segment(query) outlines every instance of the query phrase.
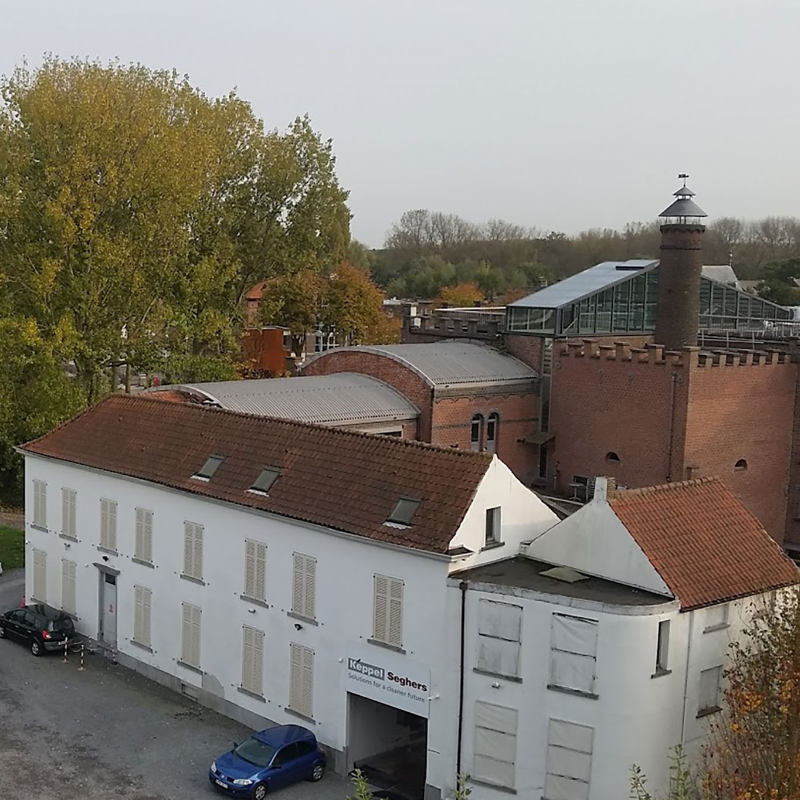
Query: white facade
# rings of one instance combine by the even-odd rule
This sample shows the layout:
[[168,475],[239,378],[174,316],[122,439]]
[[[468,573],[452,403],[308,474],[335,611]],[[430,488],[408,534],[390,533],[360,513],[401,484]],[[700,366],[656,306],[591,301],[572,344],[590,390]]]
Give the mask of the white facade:
[[[28,598],[75,610],[77,631],[116,650],[121,661],[254,726],[298,721],[311,727],[321,742],[336,752],[336,767],[349,770],[348,693],[362,695],[427,718],[427,781],[429,794],[452,783],[455,774],[454,723],[458,702],[458,682],[450,680],[452,654],[442,643],[452,641],[452,621],[447,618],[447,573],[456,563],[447,556],[406,549],[120,476],[26,453],[26,587]],[[453,545],[476,551],[457,563],[466,566],[515,554],[520,544],[553,524],[554,515],[495,458],[478,488],[471,507],[453,539]],[[486,509],[501,507],[501,541],[484,550]],[[383,670],[383,679],[392,683],[378,695],[358,679],[364,664]],[[375,599],[377,582],[396,593],[378,613]],[[391,648],[374,642],[380,612],[382,638],[400,637]]]
[[[474,777],[480,798],[503,798],[511,788],[522,798],[557,800],[621,798],[629,794],[630,767],[635,763],[646,771],[650,788],[658,793],[666,786],[669,749],[682,742],[691,756],[705,735],[709,717],[698,704],[702,672],[724,665],[729,641],[739,633],[752,601],[743,601],[681,614],[677,601],[666,599],[648,605],[601,602],[532,589],[470,581],[466,572],[465,681],[461,768]],[[520,621],[518,651],[518,672],[509,676],[507,668],[496,673],[481,668],[487,638],[481,635],[481,603],[504,604]],[[558,653],[554,653],[554,619],[593,624],[594,644],[590,637],[583,660],[595,676],[589,693],[558,686]],[[514,711],[515,731],[482,728],[481,715],[487,705]],[[659,623],[670,623],[666,669],[657,669]],[[449,608],[453,619],[460,613],[461,593],[458,576],[450,579]],[[568,734],[592,741],[588,752],[567,748]],[[500,648],[508,648],[508,633],[501,633]],[[451,680],[458,680],[458,663],[452,665]],[[488,763],[480,749],[495,753]],[[727,608],[727,622],[722,621],[722,608]],[[493,789],[491,783],[502,780],[501,788]]]

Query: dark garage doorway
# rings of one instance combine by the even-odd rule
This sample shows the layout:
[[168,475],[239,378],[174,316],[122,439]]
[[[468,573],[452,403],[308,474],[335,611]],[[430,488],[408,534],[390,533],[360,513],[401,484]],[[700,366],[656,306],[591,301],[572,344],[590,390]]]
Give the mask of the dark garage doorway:
[[357,695],[348,693],[348,758],[352,769],[360,769],[370,784],[382,789],[389,789],[408,800],[423,800],[426,776],[427,756],[427,718]]

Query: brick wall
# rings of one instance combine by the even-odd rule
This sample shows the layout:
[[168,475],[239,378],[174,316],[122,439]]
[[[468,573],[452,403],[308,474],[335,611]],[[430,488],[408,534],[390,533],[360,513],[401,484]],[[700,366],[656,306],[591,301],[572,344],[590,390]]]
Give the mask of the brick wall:
[[504,394],[474,394],[463,396],[435,397],[433,410],[432,443],[445,447],[456,446],[461,449],[469,450],[471,446],[471,421],[474,414],[479,413],[487,420],[490,414],[497,413],[499,417],[496,453],[523,483],[530,484],[535,477],[538,460],[538,447],[522,443],[520,439],[535,432],[537,428],[538,395],[532,391]]
[[[686,445],[686,467],[694,467],[692,477],[718,475],[760,520],[769,533],[779,541],[783,541],[786,524],[786,493],[790,480],[789,475],[797,373],[796,365],[790,363],[726,364],[724,355],[716,365],[709,364],[693,369],[690,384]],[[735,469],[736,461],[746,460],[746,469]]]
[[508,353],[534,369],[538,372],[541,370],[541,362],[543,338],[536,336],[504,333],[502,340],[505,348]]
[[314,359],[305,365],[302,370],[302,375],[320,375],[350,372],[368,375],[383,381],[392,386],[417,407],[420,411],[418,435],[420,440],[429,442],[431,429],[432,389],[420,376],[399,362],[389,357],[365,352],[361,352],[332,350]]
[[[670,478],[670,438],[672,438],[672,468],[679,467],[677,456],[682,449],[682,430],[687,387],[686,366],[663,357],[660,348],[623,348],[619,354],[614,346],[600,347],[594,342],[590,344],[574,343],[566,354],[564,345],[557,345],[555,350],[551,402],[551,430],[554,434],[551,468],[556,470],[555,479],[557,490],[567,493],[573,475],[587,476],[606,475],[613,477],[621,484],[634,487],[663,483]],[[607,460],[608,453],[615,453],[620,461]]]

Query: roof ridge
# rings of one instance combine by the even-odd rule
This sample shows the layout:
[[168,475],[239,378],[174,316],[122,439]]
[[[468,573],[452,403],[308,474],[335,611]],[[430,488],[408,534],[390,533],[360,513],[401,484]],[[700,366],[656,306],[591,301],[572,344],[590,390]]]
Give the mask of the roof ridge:
[[718,476],[704,476],[680,481],[667,482],[643,487],[631,488],[622,488],[618,487],[608,491],[608,501],[630,497],[648,495],[672,490],[682,487],[687,487],[711,483],[725,484]]
[[[179,405],[183,409],[190,409],[188,413],[209,412],[251,419],[257,422],[269,421],[290,427],[318,430],[322,429],[336,435],[383,442],[382,446],[414,448],[437,452],[450,456],[485,461],[487,465],[491,462],[492,454],[444,447],[424,442],[384,436],[302,421],[260,415],[249,412],[220,408],[212,405],[192,404]],[[165,401],[154,398],[122,393],[113,393],[79,414],[62,423],[58,427],[25,445],[31,444],[81,416],[99,405],[110,402],[160,404]]]

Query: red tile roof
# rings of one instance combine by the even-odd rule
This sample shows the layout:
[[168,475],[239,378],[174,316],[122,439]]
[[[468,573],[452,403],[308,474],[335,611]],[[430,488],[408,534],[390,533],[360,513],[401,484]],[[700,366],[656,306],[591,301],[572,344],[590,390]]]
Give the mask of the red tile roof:
[[609,493],[609,504],[678,600],[684,611],[763,592],[798,582],[798,570],[776,542],[768,535],[759,521],[718,477]]
[[[23,450],[124,475],[394,544],[445,554],[492,460],[488,454],[442,449],[431,445],[210,408],[166,402],[148,398],[114,395],[40,438],[23,445]],[[410,528],[391,527],[384,524],[401,496],[422,500]],[[281,474],[266,497],[247,492],[265,466],[280,467]],[[209,483],[193,479],[211,453],[226,457]]]

